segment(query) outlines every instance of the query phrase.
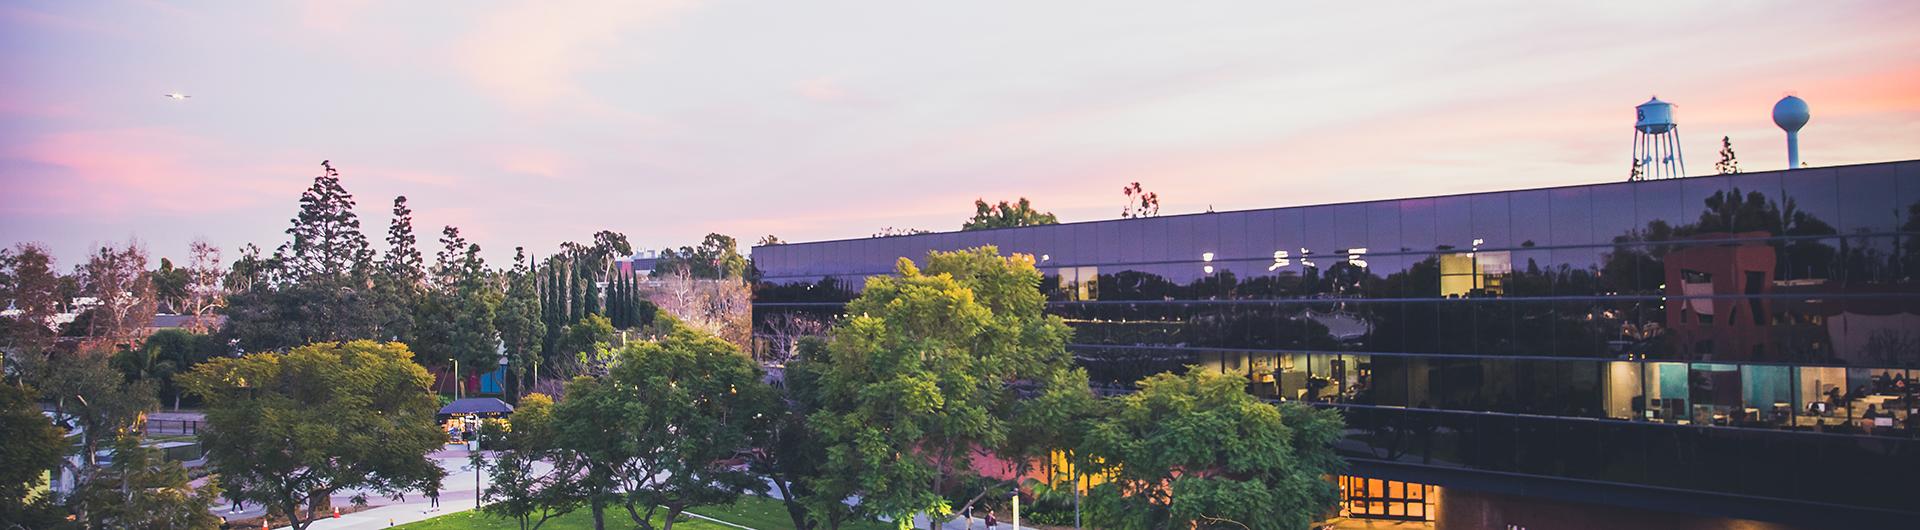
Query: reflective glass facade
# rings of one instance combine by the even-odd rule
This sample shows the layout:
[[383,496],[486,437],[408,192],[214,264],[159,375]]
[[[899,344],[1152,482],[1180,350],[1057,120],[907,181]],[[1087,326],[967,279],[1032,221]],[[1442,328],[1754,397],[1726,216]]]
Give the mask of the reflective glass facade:
[[1559,478],[1912,514],[1920,479],[1920,222],[1920,160],[1877,164],[1626,183],[757,247],[756,323],[796,315],[830,318],[870,275],[889,273],[896,258],[984,245],[1037,257],[1052,310],[1076,328],[1074,353],[1105,391],[1122,392],[1144,375],[1194,366],[1247,377],[1248,391],[1269,399],[1306,401],[1344,409],[1352,429],[1342,452],[1358,461]]

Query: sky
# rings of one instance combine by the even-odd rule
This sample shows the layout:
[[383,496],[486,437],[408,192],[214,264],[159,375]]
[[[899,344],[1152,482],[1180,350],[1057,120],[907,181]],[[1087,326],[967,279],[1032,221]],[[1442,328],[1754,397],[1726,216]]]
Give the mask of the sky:
[[1339,202],[1623,180],[1630,169],[1633,107],[1654,95],[1674,103],[1689,174],[1711,174],[1724,135],[1748,172],[1785,167],[1784,135],[1769,121],[1771,104],[1790,93],[1809,101],[1813,118],[1801,134],[1802,159],[1814,166],[1920,159],[1920,1],[1599,2],[1592,6],[1510,2],[766,2],[762,1],[458,2],[27,2],[0,3],[0,244],[44,242],[65,270],[98,245],[138,239],[154,255],[181,259],[197,237],[233,251],[243,243],[277,247],[322,159],[337,167],[377,248],[395,195],[408,196],[422,243],[454,224],[498,263],[520,245],[539,255],[603,229],[622,231],[641,249],[691,245],[709,232],[800,241],[868,236],[887,227],[952,231],[972,214],[972,201],[1026,198],[1068,222],[1119,217],[1130,181],[1160,195],[1164,214]]

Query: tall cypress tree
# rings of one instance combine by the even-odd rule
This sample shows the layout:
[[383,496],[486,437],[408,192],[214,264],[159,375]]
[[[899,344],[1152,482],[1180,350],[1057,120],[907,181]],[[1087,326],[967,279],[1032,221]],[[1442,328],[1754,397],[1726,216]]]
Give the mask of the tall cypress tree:
[[614,273],[609,279],[609,288],[607,304],[608,313],[616,328],[628,328],[626,310],[623,302],[625,294],[624,274]]
[[574,262],[570,259],[567,264],[568,271],[562,275],[567,284],[567,289],[569,302],[568,317],[569,323],[577,322],[585,316],[584,310],[585,306],[583,292],[578,277],[578,273],[573,269]]
[[560,331],[565,324],[562,320],[564,310],[559,298],[559,293],[556,260],[553,256],[546,260],[540,288],[542,304],[542,317],[548,332],[544,336],[541,353],[544,359],[552,359],[558,340],[561,335]]
[[604,315],[600,302],[600,290],[594,274],[590,269],[582,268],[582,278],[584,295],[583,302],[585,306],[584,312],[587,314]]
[[629,328],[633,326],[633,314],[631,305],[627,303],[632,293],[633,286],[631,280],[631,275],[624,273],[618,275],[620,288],[617,300],[621,324],[621,328]]

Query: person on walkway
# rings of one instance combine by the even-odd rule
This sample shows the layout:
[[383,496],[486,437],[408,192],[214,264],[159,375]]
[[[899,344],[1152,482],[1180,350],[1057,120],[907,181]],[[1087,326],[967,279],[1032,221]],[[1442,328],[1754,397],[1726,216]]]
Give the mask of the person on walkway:
[[989,530],[993,530],[997,528],[997,520],[990,510],[985,517],[985,528]]

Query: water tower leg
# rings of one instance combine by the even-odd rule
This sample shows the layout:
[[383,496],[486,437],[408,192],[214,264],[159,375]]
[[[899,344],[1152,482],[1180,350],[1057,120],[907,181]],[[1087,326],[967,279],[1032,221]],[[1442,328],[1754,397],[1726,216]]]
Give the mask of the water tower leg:
[[1681,177],[1687,176],[1685,170],[1683,149],[1681,148],[1681,144],[1678,137],[1678,124],[1673,126],[1670,132],[1673,138],[1673,151],[1678,164],[1677,168],[1678,172],[1676,176]]
[[1797,132],[1787,132],[1787,146],[1789,159],[1788,170],[1800,168],[1800,164],[1797,141]]

